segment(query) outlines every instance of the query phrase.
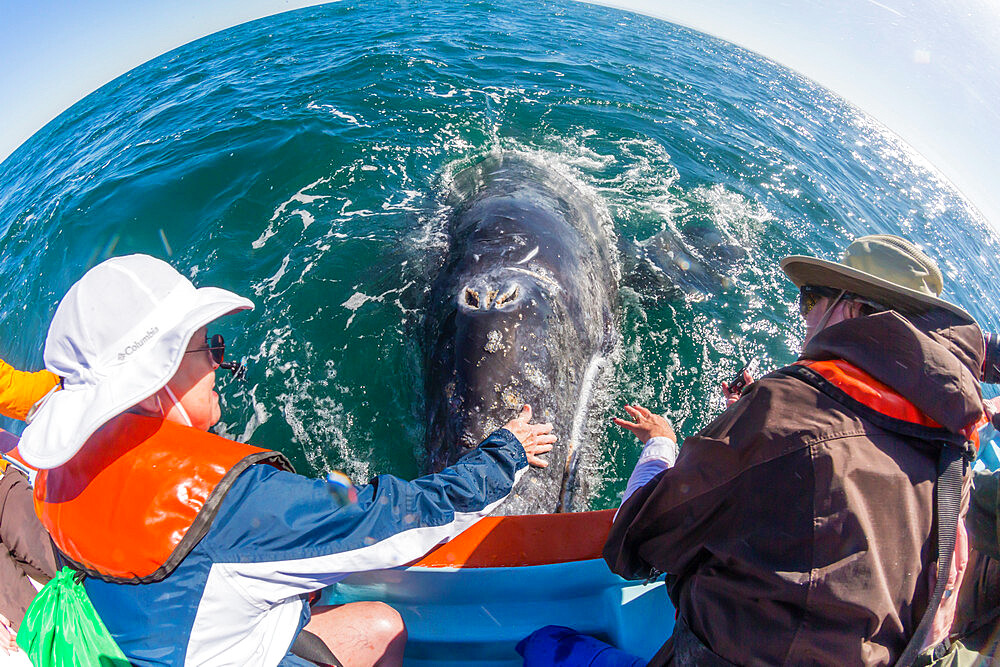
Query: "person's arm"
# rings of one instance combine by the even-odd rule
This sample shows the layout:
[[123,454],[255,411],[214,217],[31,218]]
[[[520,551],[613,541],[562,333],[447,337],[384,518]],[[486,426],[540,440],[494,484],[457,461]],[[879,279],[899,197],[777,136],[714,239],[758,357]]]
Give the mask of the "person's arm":
[[674,439],[664,436],[659,437],[653,437],[646,441],[637,463],[630,476],[622,500],[623,505],[636,491],[644,486],[659,474],[673,466],[678,454],[678,446]]
[[[705,537],[712,534],[714,521],[732,521],[731,492],[746,469],[749,450],[765,444],[768,436],[759,430],[759,419],[754,415],[770,402],[770,398],[762,395],[761,383],[756,383],[750,391],[696,436],[685,439],[674,466],[664,468],[632,493],[622,504],[614,520],[603,554],[611,570],[628,579],[643,579],[664,571],[679,574],[703,549]],[[747,427],[756,421],[754,428]]]
[[51,540],[48,534],[35,513],[31,488],[25,475],[18,468],[10,467],[0,479],[0,541],[9,552],[25,574],[42,584],[46,583],[55,576],[57,568]]
[[677,437],[670,423],[665,417],[651,413],[648,409],[638,405],[625,405],[625,410],[634,422],[619,418],[612,419],[615,424],[632,432],[644,445],[638,461],[630,476],[622,500],[623,504],[637,490],[649,482],[660,473],[674,465],[678,452]]
[[500,429],[456,464],[436,474],[407,481],[385,474],[358,488],[358,503],[342,507],[331,495],[323,482],[257,465],[242,474],[227,494],[204,545],[216,563],[212,572],[217,584],[240,589],[245,597],[268,605],[328,585],[351,573],[393,567],[413,561],[443,541],[459,533],[492,510],[509,495],[516,480],[529,469],[524,448],[509,430]]
[[15,419],[24,420],[34,404],[43,397],[55,386],[59,383],[59,377],[46,370],[35,372],[18,371],[0,359],[0,414]]
[[510,430],[500,429],[456,464],[438,473],[408,482],[385,474],[358,488],[357,502],[345,506],[329,491],[327,483],[260,465],[252,466],[237,478],[220,505],[209,532],[187,558],[206,565],[204,587],[199,597],[186,654],[190,663],[199,664],[252,634],[264,655],[282,657],[301,622],[306,594],[334,583],[352,573],[387,568],[412,562],[443,540],[456,535],[495,507],[509,495],[516,480],[529,470],[526,450]]

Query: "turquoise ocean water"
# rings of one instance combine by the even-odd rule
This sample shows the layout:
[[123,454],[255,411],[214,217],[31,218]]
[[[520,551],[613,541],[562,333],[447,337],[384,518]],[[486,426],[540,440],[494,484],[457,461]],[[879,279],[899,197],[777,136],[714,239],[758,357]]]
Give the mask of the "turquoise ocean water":
[[[613,225],[621,278],[620,340],[613,379],[600,388],[615,405],[637,401],[671,416],[681,434],[691,434],[722,409],[715,386],[751,357],[765,370],[794,360],[803,332],[795,306],[796,291],[777,268],[781,256],[801,252],[832,258],[851,238],[870,233],[906,234],[938,260],[946,276],[946,293],[995,331],[1000,325],[996,302],[998,238],[975,210],[922,159],[881,125],[809,80],[745,50],[660,20],[571,2],[346,1],[261,19],[185,45],[116,79],[63,113],[0,165],[0,355],[24,367],[39,368],[46,326],[62,294],[89,267],[111,255],[143,252],[167,259],[198,284],[222,286],[254,299],[257,310],[218,323],[236,357],[249,356],[248,383],[219,379],[224,411],[222,433],[286,452],[307,475],[339,467],[360,480],[385,471],[411,477],[420,473],[424,434],[421,317],[446,247],[450,175],[498,150],[517,151],[573,179]],[[592,506],[611,507],[639,453],[636,441],[608,427],[592,435],[598,463],[586,471],[597,487]]]

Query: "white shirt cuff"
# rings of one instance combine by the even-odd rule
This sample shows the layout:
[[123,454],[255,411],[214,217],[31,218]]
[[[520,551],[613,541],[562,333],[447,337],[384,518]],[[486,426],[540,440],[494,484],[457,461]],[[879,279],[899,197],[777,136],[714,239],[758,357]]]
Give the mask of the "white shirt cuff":
[[679,449],[677,443],[669,437],[654,437],[647,441],[640,456],[635,468],[631,474],[622,499],[622,504],[637,490],[642,487],[663,471],[672,467],[676,461]]
[[660,460],[666,463],[667,467],[672,467],[676,461],[679,450],[677,443],[671,438],[664,436],[650,438],[645,444],[642,452],[640,455],[637,465],[650,460]]

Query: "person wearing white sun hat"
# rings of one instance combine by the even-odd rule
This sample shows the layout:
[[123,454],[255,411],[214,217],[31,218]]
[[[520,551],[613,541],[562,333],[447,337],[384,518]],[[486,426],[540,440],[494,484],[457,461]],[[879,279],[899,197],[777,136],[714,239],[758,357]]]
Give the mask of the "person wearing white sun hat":
[[552,449],[551,424],[531,424],[529,407],[452,467],[409,483],[386,474],[357,489],[357,502],[341,503],[325,481],[298,477],[282,454],[218,437],[207,431],[221,418],[213,371],[225,364],[221,337],[208,338],[207,325],[224,315],[253,308],[251,301],[223,289],[196,286],[166,263],[143,254],[109,259],[87,272],[68,292],[53,317],[43,353],[47,369],[63,378],[63,390],[49,395],[35,408],[18,448],[23,459],[37,468],[36,508],[64,561],[84,575],[87,594],[112,635],[132,664],[200,664],[283,665],[312,664],[304,658],[336,664],[333,654],[351,664],[395,664],[401,661],[406,634],[399,614],[384,604],[360,602],[311,614],[308,599],[317,590],[354,572],[403,565],[470,525],[502,501],[529,465],[546,465],[538,456]]

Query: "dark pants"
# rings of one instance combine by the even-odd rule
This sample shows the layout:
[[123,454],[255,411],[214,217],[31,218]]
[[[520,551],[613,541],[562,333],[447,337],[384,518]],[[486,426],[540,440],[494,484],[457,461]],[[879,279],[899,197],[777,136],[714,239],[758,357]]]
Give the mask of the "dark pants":
[[50,538],[34,512],[31,488],[25,475],[20,471],[10,466],[0,479],[0,581],[0,612],[9,619],[15,629],[19,627],[27,608],[37,593],[29,578],[44,584],[56,574],[56,563]]

